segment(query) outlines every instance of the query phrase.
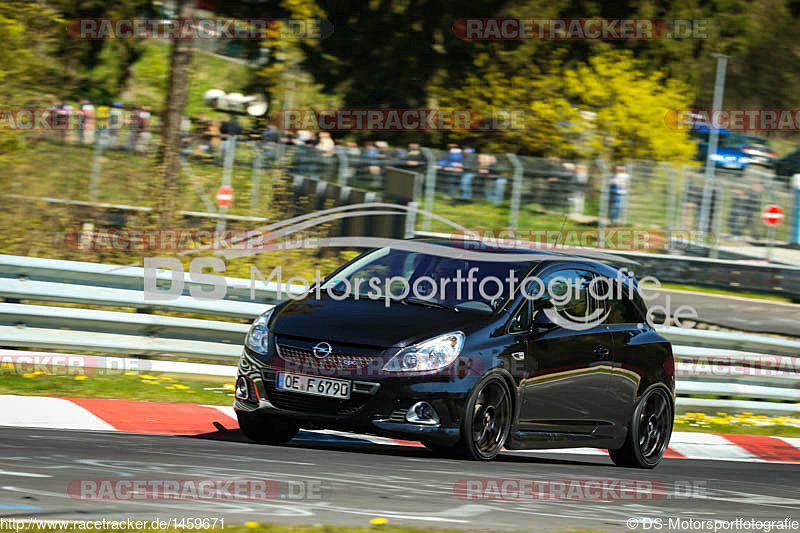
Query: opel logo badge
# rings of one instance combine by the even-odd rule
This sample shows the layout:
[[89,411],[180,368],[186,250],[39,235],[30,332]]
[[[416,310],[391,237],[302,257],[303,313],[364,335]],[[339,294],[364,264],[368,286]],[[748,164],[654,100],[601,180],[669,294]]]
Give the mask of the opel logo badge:
[[330,344],[326,342],[321,342],[317,344],[312,348],[313,355],[320,359],[327,357],[332,351],[332,348]]

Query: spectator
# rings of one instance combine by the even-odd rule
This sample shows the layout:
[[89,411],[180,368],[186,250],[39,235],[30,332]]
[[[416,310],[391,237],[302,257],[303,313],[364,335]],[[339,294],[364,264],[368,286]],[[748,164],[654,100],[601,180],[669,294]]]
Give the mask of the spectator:
[[325,131],[319,132],[319,140],[317,144],[317,149],[323,152],[328,155],[332,155],[335,150],[335,143],[332,138],[329,132]]
[[377,164],[371,165],[369,169],[370,174],[372,177],[372,183],[373,187],[382,187],[382,170],[386,163],[388,156],[389,147],[387,141],[376,141],[375,146],[377,152],[376,156]]
[[582,163],[575,166],[574,179],[572,191],[570,198],[570,211],[574,214],[584,214],[585,198],[585,191],[588,184],[588,166]]
[[212,128],[212,121],[210,121],[204,113],[201,113],[195,122],[195,136],[198,141],[197,149],[199,154],[205,156],[213,156],[212,137],[213,139]]
[[397,147],[392,149],[388,152],[387,156],[392,166],[398,166],[406,161],[408,156],[408,150],[402,147]]
[[[109,140],[110,146],[114,147],[117,146],[118,137],[124,122],[124,113],[122,104],[119,102],[113,102],[111,107],[108,111],[108,124]],[[98,110],[98,115],[101,113]],[[101,124],[101,130],[103,127]]]
[[235,115],[230,115],[228,120],[223,122],[220,129],[221,143],[221,155],[223,162],[229,149],[234,149],[236,137],[242,133],[242,128]]
[[102,143],[102,147],[108,147],[110,144],[108,133],[108,127],[110,108],[104,104],[99,104],[96,110],[95,133],[95,141]]
[[564,163],[557,157],[550,157],[549,162],[548,175],[545,181],[544,204],[551,209],[564,209],[568,201],[568,197],[571,174],[566,166],[570,163]]
[[69,130],[72,126],[71,120],[72,120],[73,107],[67,103],[63,103],[58,106],[56,111],[57,121],[59,125],[60,137],[62,144],[66,144],[69,139]]
[[[87,100],[83,98],[80,102],[79,117],[79,143],[83,144],[87,142],[92,143],[95,126],[95,107]],[[87,136],[87,131],[91,131],[93,135]]]
[[461,194],[461,200],[472,200],[472,182],[479,170],[479,157],[472,148],[464,148],[463,153],[463,164],[462,162],[463,173],[460,180]]
[[743,237],[745,229],[753,224],[753,216],[760,206],[760,199],[763,188],[758,182],[749,187],[737,187],[732,190],[733,198],[728,217],[728,222],[732,235],[736,237]]
[[[485,164],[488,164],[488,169],[486,173],[488,181],[485,191],[486,199],[494,205],[499,206],[504,200],[507,178],[499,173],[496,163],[496,156],[485,154]],[[494,178],[493,182],[490,181]]]
[[404,165],[410,170],[417,171],[421,171],[420,167],[424,167],[426,161],[425,157],[420,148],[420,145],[416,143],[409,143]]
[[621,223],[624,212],[628,185],[631,177],[627,174],[623,165],[616,165],[616,173],[609,179],[609,197],[610,221],[613,226]]
[[137,117],[136,126],[138,130],[138,142],[135,149],[140,152],[146,152],[151,138],[151,134],[149,131],[149,124],[151,117],[150,106],[144,106],[139,112]]
[[357,143],[352,141],[346,142],[346,152],[349,157],[357,158],[361,156],[361,151],[358,147]]
[[450,191],[451,196],[456,196],[456,191],[459,181],[456,175],[462,173],[463,169],[463,154],[461,149],[455,144],[448,144],[448,152],[444,159],[437,160],[436,169],[445,171],[444,179],[447,187]]
[[[687,206],[694,207],[694,224],[699,232],[701,229],[701,221],[703,200],[705,188],[705,184],[701,181],[691,183],[687,192]],[[717,198],[717,186],[712,186],[709,205],[708,219],[705,226],[706,227],[701,230],[709,235],[712,231],[716,208]]]

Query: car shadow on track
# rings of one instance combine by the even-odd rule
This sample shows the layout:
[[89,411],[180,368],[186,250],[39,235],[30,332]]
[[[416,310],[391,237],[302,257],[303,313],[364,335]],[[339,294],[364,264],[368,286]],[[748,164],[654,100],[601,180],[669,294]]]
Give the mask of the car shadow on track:
[[[392,445],[376,443],[356,436],[350,437],[305,431],[300,431],[297,436],[287,444],[279,447],[315,450],[324,450],[363,454],[434,459],[463,461],[439,451],[433,451],[421,446],[396,444]],[[597,456],[597,461],[591,461],[549,457],[503,452],[494,461],[504,463],[513,463],[567,465],[607,466],[614,467],[611,463],[606,464],[601,456]],[[246,438],[238,429],[228,429],[219,423],[215,423],[218,431],[186,437],[191,438],[252,444],[254,446],[260,446]]]

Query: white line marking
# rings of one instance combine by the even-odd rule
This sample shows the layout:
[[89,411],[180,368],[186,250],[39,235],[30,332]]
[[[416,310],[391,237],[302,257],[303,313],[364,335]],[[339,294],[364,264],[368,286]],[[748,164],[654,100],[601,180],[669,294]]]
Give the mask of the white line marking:
[[54,476],[33,473],[23,472],[19,472],[0,470],[0,475],[37,478],[49,478]]

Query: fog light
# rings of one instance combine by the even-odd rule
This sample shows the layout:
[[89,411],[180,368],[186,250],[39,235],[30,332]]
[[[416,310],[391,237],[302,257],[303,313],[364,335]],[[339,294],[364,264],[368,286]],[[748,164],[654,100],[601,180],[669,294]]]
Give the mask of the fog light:
[[422,401],[415,404],[407,410],[406,419],[407,421],[412,423],[428,425],[437,425],[441,422],[435,409],[427,402]]
[[248,400],[249,394],[247,382],[245,376],[239,376],[236,381],[235,394],[235,398],[242,400]]

